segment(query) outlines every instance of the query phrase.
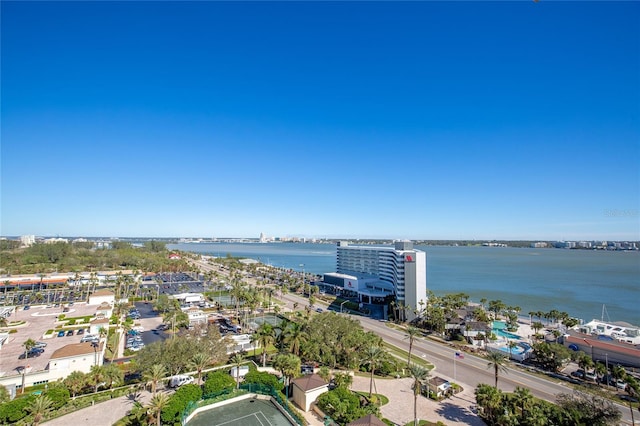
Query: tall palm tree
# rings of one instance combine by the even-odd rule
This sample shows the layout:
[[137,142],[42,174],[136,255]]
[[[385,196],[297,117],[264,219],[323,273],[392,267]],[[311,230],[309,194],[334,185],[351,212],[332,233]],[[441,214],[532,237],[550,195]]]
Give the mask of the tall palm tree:
[[415,364],[409,366],[409,374],[413,380],[412,387],[414,398],[414,426],[418,426],[417,407],[417,398],[421,393],[423,383],[429,379],[429,370],[423,367]]
[[202,371],[211,364],[211,357],[206,353],[202,352],[198,352],[192,356],[191,360],[189,365],[197,371],[198,375],[198,384],[201,385]]
[[419,334],[421,330],[413,326],[408,326],[406,332],[407,330],[407,334],[405,335],[405,339],[409,338],[409,348],[407,364],[407,368],[410,368],[411,357],[412,347],[414,342],[416,338]]
[[259,327],[255,334],[257,338],[257,342],[262,349],[262,364],[264,368],[266,365],[266,353],[267,347],[275,341],[275,333],[272,325],[265,322]]
[[156,394],[157,386],[158,382],[164,378],[167,374],[167,371],[164,365],[160,364],[153,364],[149,370],[145,374],[145,378],[151,385],[151,389],[154,396]]
[[300,373],[301,361],[299,357],[293,354],[281,354],[276,357],[273,363],[274,368],[275,368],[281,372],[285,379],[287,392],[286,391],[287,399],[289,396],[289,390],[291,379],[295,377]]
[[236,389],[239,389],[239,381],[240,367],[244,362],[244,358],[242,354],[238,353],[236,353],[231,359],[232,364],[236,367]]
[[88,377],[88,381],[94,388],[94,392],[97,393],[99,385],[104,381],[105,377],[103,367],[96,365],[92,365],[90,371],[87,376]]
[[75,398],[77,393],[83,389],[87,383],[87,378],[85,373],[76,370],[69,374],[63,381],[64,385],[70,390],[72,394],[72,398],[76,399]]
[[26,408],[33,416],[33,425],[38,426],[49,409],[53,405],[53,401],[47,396],[41,394],[33,400],[33,402]]
[[22,346],[24,346],[25,350],[24,354],[25,358],[26,361],[28,353],[32,348],[34,348],[36,344],[36,342],[31,338],[30,338],[23,342]]
[[115,384],[121,384],[124,380],[124,372],[115,364],[109,364],[103,367],[103,371],[104,379],[107,383],[109,389]]
[[161,426],[161,414],[163,409],[168,405],[169,401],[169,397],[164,393],[157,393],[152,396],[148,406],[150,414],[155,417],[156,423],[157,426]]
[[295,322],[291,322],[284,332],[284,341],[289,347],[290,352],[298,356],[300,355],[300,345],[305,340],[306,334],[303,330],[303,326],[299,323]]
[[534,400],[534,398],[529,389],[525,388],[516,387],[514,394],[514,400],[515,404],[519,407],[520,411],[520,424],[526,424],[526,420],[529,415],[529,411],[532,407]]
[[370,372],[370,381],[369,398],[371,398],[373,391],[374,375],[376,368],[383,360],[385,355],[385,351],[381,347],[377,346],[370,346],[366,351],[363,359],[361,364],[369,366]]
[[509,359],[511,359],[512,355],[512,350],[518,347],[518,345],[516,342],[509,340],[507,344],[509,351]]
[[498,388],[498,382],[499,372],[501,371],[506,373],[507,371],[505,364],[506,364],[506,357],[498,352],[489,352],[486,357],[488,361],[487,368],[494,368],[495,383],[495,387]]

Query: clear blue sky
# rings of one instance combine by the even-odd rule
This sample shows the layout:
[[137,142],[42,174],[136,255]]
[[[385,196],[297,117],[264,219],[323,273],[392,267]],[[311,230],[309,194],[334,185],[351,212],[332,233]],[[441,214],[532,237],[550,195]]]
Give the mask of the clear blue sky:
[[2,2],[1,123],[2,148],[1,235],[242,237],[279,236],[441,239],[640,239],[640,3],[636,2],[541,2],[315,2],[252,3],[194,2]]

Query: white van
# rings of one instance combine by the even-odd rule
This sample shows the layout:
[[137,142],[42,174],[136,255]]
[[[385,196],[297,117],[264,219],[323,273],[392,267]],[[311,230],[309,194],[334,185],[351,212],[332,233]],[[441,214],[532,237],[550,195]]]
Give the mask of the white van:
[[185,384],[190,384],[194,382],[194,378],[192,376],[184,375],[176,375],[171,378],[169,384],[170,387],[175,388],[179,387]]

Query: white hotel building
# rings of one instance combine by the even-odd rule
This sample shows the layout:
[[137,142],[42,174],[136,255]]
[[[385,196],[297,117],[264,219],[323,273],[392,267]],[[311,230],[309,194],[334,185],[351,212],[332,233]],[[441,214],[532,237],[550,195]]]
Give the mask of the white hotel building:
[[351,246],[345,242],[339,242],[337,248],[337,272],[324,274],[324,283],[330,285],[339,290],[357,294],[360,303],[381,304],[390,296],[394,297],[397,302],[402,302],[408,309],[407,314],[408,320],[413,318],[413,309],[419,309],[421,300],[426,303],[427,299],[426,290],[426,252],[413,248],[413,243],[409,241],[396,241],[393,247],[379,246]]

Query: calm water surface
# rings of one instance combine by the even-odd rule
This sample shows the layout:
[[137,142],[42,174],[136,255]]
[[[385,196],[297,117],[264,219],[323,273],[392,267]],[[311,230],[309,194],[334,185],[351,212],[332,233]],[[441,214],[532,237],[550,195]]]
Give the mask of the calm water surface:
[[[472,300],[477,302],[482,298],[489,300],[499,299],[511,306],[519,306],[525,315],[530,311],[547,311],[554,309],[567,312],[573,316],[587,320],[602,317],[603,304],[611,321],[625,321],[640,326],[640,252],[613,252],[578,250],[482,247],[416,246],[427,253],[427,287],[437,295],[458,292],[468,293]],[[325,244],[275,243],[213,243],[209,244],[168,244],[168,248],[219,256],[231,255],[252,258],[271,265],[319,274],[335,271],[336,259],[335,245]]]

